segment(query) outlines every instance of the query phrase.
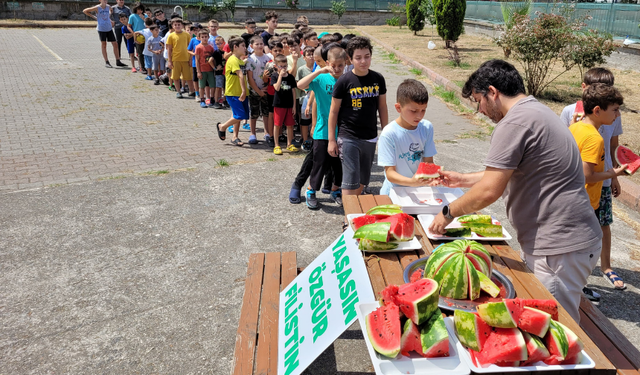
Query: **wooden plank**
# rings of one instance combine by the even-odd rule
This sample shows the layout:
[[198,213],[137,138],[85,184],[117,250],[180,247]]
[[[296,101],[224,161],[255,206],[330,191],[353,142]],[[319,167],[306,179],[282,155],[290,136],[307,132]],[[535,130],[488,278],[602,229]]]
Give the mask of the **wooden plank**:
[[281,271],[280,292],[285,288],[294,280],[298,273],[297,270],[297,256],[296,252],[286,252],[282,254],[281,267]]
[[400,263],[397,253],[378,253],[380,260],[379,264],[385,281],[385,285],[391,285],[389,284],[399,285],[404,285],[403,273],[403,269]]
[[[515,278],[519,280],[528,291],[532,298],[539,299],[555,299],[547,289],[542,284],[528,268],[520,258],[520,257],[510,246],[504,245],[495,245],[494,248],[512,272]],[[563,307],[558,303],[559,313],[559,320],[575,333],[585,343],[585,350],[596,363],[596,370],[603,370],[602,373],[608,373],[608,370],[615,368],[602,352],[589,337],[569,315]]]
[[345,215],[345,219],[346,219],[346,215],[353,214],[363,213],[362,208],[361,210],[359,199],[358,201],[359,196],[351,195],[344,195],[343,198],[343,207]]
[[380,258],[376,254],[372,254],[364,257],[365,262],[368,272],[375,298],[377,299],[381,296],[380,293],[386,286],[386,284],[380,265]]
[[362,212],[365,213],[370,209],[376,206],[377,205],[375,199],[376,198],[372,195],[360,195],[359,198],[360,205],[362,209]]
[[581,310],[583,311],[604,334],[618,349],[636,369],[640,368],[640,352],[635,347],[613,324],[606,316],[583,296],[580,305]]
[[257,330],[263,272],[264,260],[264,253],[250,254],[248,265],[247,274],[245,281],[245,287],[236,340],[236,344],[234,354],[234,375],[249,375],[253,373],[253,367]]
[[259,375],[277,374],[277,351],[279,296],[280,288],[281,256],[279,252],[266,253],[262,290],[262,296],[260,306],[260,317],[256,358],[256,369],[255,373]]
[[388,195],[375,195],[374,197],[377,205],[385,205],[394,204]]

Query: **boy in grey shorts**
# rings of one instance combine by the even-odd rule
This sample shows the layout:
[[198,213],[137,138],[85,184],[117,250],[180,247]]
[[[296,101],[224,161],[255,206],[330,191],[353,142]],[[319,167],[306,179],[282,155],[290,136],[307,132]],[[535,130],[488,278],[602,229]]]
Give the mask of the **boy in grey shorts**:
[[[353,70],[341,76],[336,82],[333,89],[333,95],[329,117],[328,152],[332,157],[340,156],[343,174],[342,183],[342,195],[358,195],[362,193],[364,186],[369,184],[371,170],[374,158],[378,133],[377,126],[377,114],[383,128],[388,122],[388,114],[386,100],[386,85],[384,77],[380,74],[369,69],[371,63],[372,45],[367,37],[355,37],[348,42],[347,53],[354,66]],[[336,140],[336,126],[339,130]]]
[[148,43],[148,49],[153,53],[152,58],[152,69],[155,75],[155,80],[154,84],[159,86],[160,82],[159,78],[164,73],[165,67],[165,60],[163,54],[164,48],[162,42],[161,43],[162,38],[159,34],[159,27],[151,27],[152,36]]

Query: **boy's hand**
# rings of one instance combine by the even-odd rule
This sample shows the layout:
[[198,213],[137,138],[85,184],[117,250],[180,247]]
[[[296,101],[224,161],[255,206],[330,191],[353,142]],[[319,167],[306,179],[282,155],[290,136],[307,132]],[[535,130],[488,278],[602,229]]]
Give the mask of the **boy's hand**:
[[239,101],[244,102],[246,98],[246,93],[243,92],[239,98]]
[[296,114],[296,106],[294,103],[294,106],[292,108],[292,113],[294,117]]
[[583,113],[574,113],[572,116],[571,124],[573,124],[577,122],[582,120],[585,116],[585,114]]
[[304,114],[306,117],[310,117],[311,115],[311,109],[309,103],[307,103],[307,105],[305,109]]
[[335,73],[334,69],[329,65],[324,65],[326,66],[321,69],[320,70],[320,74],[326,73],[330,73],[331,74]]
[[411,183],[409,186],[417,187],[424,186],[430,186],[433,181],[432,180],[434,179],[428,179],[418,178],[415,174],[411,179]]
[[625,169],[627,168],[628,164],[623,164],[616,168],[612,168],[615,174],[615,176],[618,176],[625,175]]
[[167,68],[172,69],[173,69],[173,66],[172,61],[167,61],[167,65],[166,63]]
[[294,61],[298,61],[296,60],[299,59],[300,55],[301,54],[296,51],[295,51],[291,54]]
[[617,198],[621,193],[621,189],[620,184],[617,178],[617,177],[611,179],[611,187],[612,195]]
[[266,95],[264,91],[259,89],[257,92],[257,93],[260,97],[264,97]]
[[265,69],[263,73],[263,77],[270,78],[271,74],[270,70],[266,69]]
[[199,72],[197,73],[198,79],[202,79],[202,72]]
[[281,77],[284,77],[287,73],[286,69],[281,69],[279,73],[280,78]]
[[327,152],[333,157],[337,157],[338,155],[338,146],[336,141],[334,140],[329,140]]

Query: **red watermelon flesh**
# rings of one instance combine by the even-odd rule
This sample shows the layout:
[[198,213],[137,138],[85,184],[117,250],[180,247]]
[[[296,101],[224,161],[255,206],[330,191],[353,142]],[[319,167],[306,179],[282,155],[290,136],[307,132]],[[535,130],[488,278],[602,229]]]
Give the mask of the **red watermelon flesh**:
[[476,326],[480,348],[484,348],[484,346],[487,340],[492,332],[492,327],[491,327],[485,322],[484,321],[476,311],[473,315],[476,315]]
[[[482,368],[486,368],[493,364],[484,364],[478,361],[477,357],[475,356],[479,353],[472,350],[473,349],[468,349],[472,362],[476,367]],[[499,362],[493,363],[497,366],[502,367],[519,367],[521,362],[519,361],[516,361],[512,362]]]
[[478,361],[483,364],[494,364],[498,362],[508,362],[523,361],[527,360],[527,346],[520,330],[516,328],[492,328],[492,332],[486,341],[481,352],[476,355]]
[[396,299],[398,293],[399,287],[396,285],[391,284],[381,291],[381,295],[384,303],[386,305],[392,303],[398,305],[398,303]]
[[424,273],[425,272],[421,269],[416,269],[418,270],[414,271],[410,277],[410,282],[414,282],[422,278]]
[[549,327],[551,319],[551,315],[543,311],[528,307],[525,306],[518,320],[518,328],[524,331],[539,337],[544,337]]
[[424,357],[425,355],[422,349],[422,345],[420,337],[420,329],[409,318],[405,323],[404,327],[404,331],[401,338],[401,354],[405,356],[409,356],[411,351],[414,351],[420,355]]
[[562,365],[574,365],[579,364],[581,363],[583,359],[583,355],[581,351],[574,355],[565,359],[565,360],[560,363]]
[[398,287],[397,295],[394,298],[400,309],[406,317],[412,320],[416,325],[420,325],[428,321],[432,314],[438,309],[439,292],[439,286],[436,281],[428,278],[423,278],[415,282],[402,285]]
[[377,221],[378,222],[387,222],[391,223],[389,234],[390,239],[394,239],[400,241],[408,241],[414,238],[415,226],[415,220],[412,216],[405,213],[399,213]]
[[430,163],[421,162],[418,167],[417,171],[415,175],[417,178],[426,179],[436,178],[440,177],[439,171],[443,168],[442,167],[434,164]]
[[565,333],[567,339],[568,347],[567,355],[565,361],[566,361],[570,358],[574,358],[584,349],[584,345],[580,338],[571,330],[560,322],[555,322],[562,327]]
[[399,354],[401,347],[401,333],[399,309],[395,304],[391,303],[374,310],[365,319],[367,333],[371,343],[376,352],[387,357],[394,358]]
[[542,361],[548,358],[550,354],[541,339],[536,336],[528,334],[527,332],[522,332],[523,336],[525,340],[527,347],[528,357],[527,361],[523,362],[521,366],[530,366],[539,361]]
[[352,219],[352,224],[354,232],[358,230],[362,226],[375,223],[379,219],[378,215],[363,215]]
[[616,148],[615,152],[615,156],[616,160],[620,165],[627,164],[627,168],[625,170],[626,173],[631,175],[635,173],[640,167],[640,157],[634,153],[631,149],[621,145]]
[[546,312],[550,314],[552,319],[557,321],[559,318],[557,302],[554,300],[546,299],[548,300],[532,299],[521,299],[522,306],[530,307],[539,310]]

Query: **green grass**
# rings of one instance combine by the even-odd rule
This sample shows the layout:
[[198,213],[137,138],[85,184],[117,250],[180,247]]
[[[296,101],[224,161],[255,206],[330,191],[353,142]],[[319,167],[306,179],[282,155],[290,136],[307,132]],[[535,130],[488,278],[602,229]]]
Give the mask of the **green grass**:
[[223,167],[231,166],[230,165],[230,163],[225,159],[219,159],[221,160],[217,161],[218,166]]
[[272,157],[270,158],[268,158],[267,161],[274,162],[278,159]]
[[382,53],[384,54],[384,56],[391,61],[391,62],[396,64],[401,63],[401,60],[394,54],[396,53],[387,53],[386,51]]
[[444,64],[450,67],[458,68],[463,69],[470,69],[471,67],[472,66],[468,63],[462,62],[461,61],[460,66],[456,66],[455,62],[453,61],[448,61]]
[[461,80],[452,81],[455,83],[455,84],[461,88],[463,87],[466,82],[466,81]]
[[141,173],[144,175],[160,175],[167,174],[170,172],[167,170],[160,170],[158,171],[151,171]]
[[460,101],[455,92],[455,91],[446,90],[443,86],[435,86],[434,90],[434,94],[442,99],[447,103],[449,103],[455,105],[460,105]]
[[423,75],[423,71],[421,69],[413,67],[413,68],[410,69],[410,72],[414,74],[419,76]]

